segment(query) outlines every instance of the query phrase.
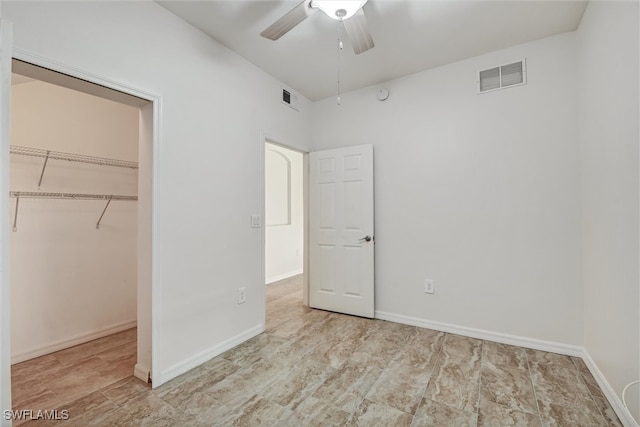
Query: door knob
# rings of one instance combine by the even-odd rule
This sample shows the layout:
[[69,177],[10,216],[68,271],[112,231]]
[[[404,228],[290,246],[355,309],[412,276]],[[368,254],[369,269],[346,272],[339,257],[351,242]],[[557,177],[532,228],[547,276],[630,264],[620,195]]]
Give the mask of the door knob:
[[359,242],[370,242],[372,239],[372,237],[368,235],[364,237],[360,239],[359,238]]

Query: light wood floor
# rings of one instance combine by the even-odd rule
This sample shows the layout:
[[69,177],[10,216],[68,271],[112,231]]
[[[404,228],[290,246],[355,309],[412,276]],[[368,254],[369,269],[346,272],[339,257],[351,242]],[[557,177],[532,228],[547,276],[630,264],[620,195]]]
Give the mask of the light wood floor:
[[111,388],[123,381],[135,380],[132,375],[136,360],[136,329],[134,328],[80,345],[11,366],[13,410],[52,410],[63,407],[67,404],[99,391],[107,396],[111,393]]
[[[154,390],[131,376],[135,360],[135,329],[14,366],[12,373],[14,388],[14,409],[68,409],[70,420],[57,422],[66,426],[105,425],[196,426],[261,425],[296,426],[316,425],[411,426],[621,426],[617,418],[581,359],[488,342],[389,322],[352,317],[303,307],[300,277],[296,277],[267,286],[267,323],[266,332]],[[38,427],[56,423],[37,420]]]

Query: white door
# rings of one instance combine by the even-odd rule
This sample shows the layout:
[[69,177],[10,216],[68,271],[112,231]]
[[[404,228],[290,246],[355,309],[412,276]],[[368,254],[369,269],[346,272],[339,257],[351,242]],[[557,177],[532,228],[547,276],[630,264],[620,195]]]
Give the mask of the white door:
[[[8,249],[9,221],[8,194],[9,190],[8,183],[9,176],[8,172],[9,166],[9,117],[11,78],[11,59],[12,31],[11,26],[7,21],[0,19],[0,409],[4,416],[4,411],[11,409],[10,343],[9,291],[8,274]],[[2,416],[0,420],[0,425],[5,426],[11,425],[11,421]]]
[[374,317],[374,225],[373,184],[373,148],[370,144],[310,153],[309,168],[310,174],[309,203],[309,303],[311,307],[370,318]]

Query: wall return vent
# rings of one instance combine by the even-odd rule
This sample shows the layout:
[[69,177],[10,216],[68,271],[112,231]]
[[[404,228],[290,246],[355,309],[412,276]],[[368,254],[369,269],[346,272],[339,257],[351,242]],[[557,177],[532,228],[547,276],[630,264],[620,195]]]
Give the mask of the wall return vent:
[[297,111],[301,110],[300,109],[298,95],[294,94],[292,90],[283,86],[282,89],[281,102],[286,105]]
[[526,84],[526,64],[524,59],[517,62],[499,66],[485,70],[479,71],[478,76],[478,89],[479,93],[483,93],[514,86]]

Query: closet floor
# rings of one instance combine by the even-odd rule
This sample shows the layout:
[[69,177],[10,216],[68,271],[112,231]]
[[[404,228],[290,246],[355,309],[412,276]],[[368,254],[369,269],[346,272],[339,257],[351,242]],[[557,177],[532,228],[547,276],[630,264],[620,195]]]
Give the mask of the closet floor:
[[[99,390],[104,390],[126,378],[134,379],[132,375],[136,361],[137,346],[136,327],[121,332],[53,353],[13,365],[11,369],[12,381],[12,406],[14,411],[31,410],[36,415],[37,410],[51,410],[63,407],[67,404]],[[14,425],[20,425],[21,421],[14,421]]]

